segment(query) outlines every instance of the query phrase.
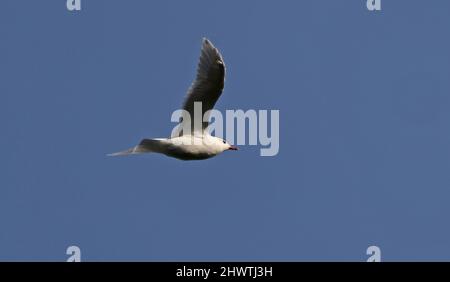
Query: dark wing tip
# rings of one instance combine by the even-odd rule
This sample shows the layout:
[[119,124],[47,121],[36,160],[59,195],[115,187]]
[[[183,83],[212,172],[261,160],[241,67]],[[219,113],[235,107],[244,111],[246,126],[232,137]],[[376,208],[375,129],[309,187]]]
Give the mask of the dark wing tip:
[[203,39],[202,49],[207,50],[214,50],[215,52],[219,52],[218,51],[215,46],[214,46],[210,40],[205,37]]
[[205,57],[209,59],[210,63],[214,65],[219,65],[222,69],[224,66],[224,62],[222,56],[217,48],[213,45],[211,41],[205,37],[203,39],[202,52],[202,56],[205,55]]
[[210,41],[211,40],[209,40],[205,37],[203,37],[203,44],[206,45],[212,45]]

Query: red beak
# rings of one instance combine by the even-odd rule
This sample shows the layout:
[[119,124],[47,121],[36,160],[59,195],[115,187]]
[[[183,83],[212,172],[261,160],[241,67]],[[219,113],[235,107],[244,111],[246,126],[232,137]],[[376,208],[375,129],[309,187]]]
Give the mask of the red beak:
[[229,149],[227,150],[238,150],[238,147],[234,146],[231,145]]

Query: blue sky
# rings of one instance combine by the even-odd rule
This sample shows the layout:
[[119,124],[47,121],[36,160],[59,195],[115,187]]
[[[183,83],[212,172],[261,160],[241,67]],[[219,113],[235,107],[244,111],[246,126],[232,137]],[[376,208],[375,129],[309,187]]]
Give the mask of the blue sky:
[[[450,260],[450,204],[450,168],[450,40],[448,36],[450,2],[409,0],[383,1],[382,12],[368,12],[364,0],[246,1],[116,1],[83,0],[81,12],[67,12],[64,1],[4,0],[0,5],[0,260],[65,261],[65,249],[71,245],[80,246],[84,261],[258,260],[263,261],[366,261],[366,248],[372,244],[381,247],[382,260]],[[207,161],[184,162],[158,155],[108,159],[106,154],[132,146],[143,137],[166,137],[171,131],[170,113],[178,108],[194,76],[203,36],[208,37],[222,52],[228,70],[225,90],[216,109],[280,109],[280,153],[275,157],[259,157],[259,147],[243,146],[239,152],[228,152]]]

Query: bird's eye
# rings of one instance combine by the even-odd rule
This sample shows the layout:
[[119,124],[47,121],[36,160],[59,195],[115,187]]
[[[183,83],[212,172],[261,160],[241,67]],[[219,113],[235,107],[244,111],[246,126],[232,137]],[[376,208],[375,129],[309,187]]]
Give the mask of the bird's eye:
[[227,141],[223,140],[223,143],[226,144],[226,142]]

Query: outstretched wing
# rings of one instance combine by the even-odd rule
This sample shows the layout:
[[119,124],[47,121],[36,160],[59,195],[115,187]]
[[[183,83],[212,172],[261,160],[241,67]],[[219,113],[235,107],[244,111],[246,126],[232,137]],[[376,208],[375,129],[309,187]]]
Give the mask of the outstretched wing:
[[[195,117],[204,120],[209,120],[209,116],[205,116],[205,113],[213,108],[220,96],[224,87],[225,75],[225,65],[222,57],[220,53],[208,39],[204,38],[200,57],[198,65],[196,78],[189,90],[183,104],[183,108],[190,116],[190,118],[186,118],[183,114],[182,118],[182,122],[191,121],[191,133],[194,133],[194,108],[195,102],[201,102],[202,111],[201,112],[201,117]],[[202,126],[201,127],[202,132],[208,126],[208,122],[201,122]],[[179,135],[183,135],[182,130]]]

